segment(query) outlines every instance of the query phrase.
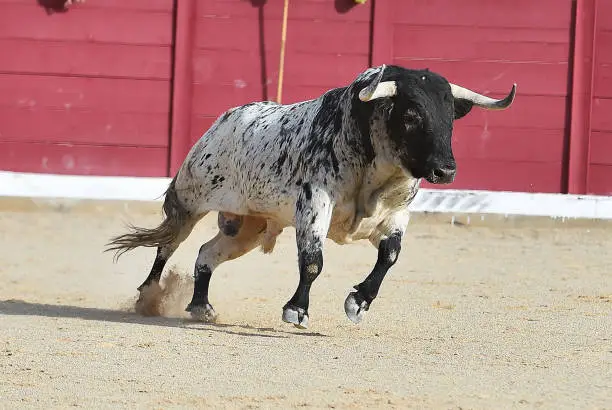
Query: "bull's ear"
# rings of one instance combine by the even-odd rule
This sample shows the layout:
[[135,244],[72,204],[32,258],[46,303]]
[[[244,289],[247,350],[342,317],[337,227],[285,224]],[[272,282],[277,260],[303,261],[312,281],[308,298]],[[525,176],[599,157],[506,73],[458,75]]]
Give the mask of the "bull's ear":
[[472,101],[467,100],[459,98],[455,98],[454,101],[454,118],[455,120],[463,118],[466,115],[470,112],[474,104]]
[[369,85],[360,90],[359,95],[359,100],[366,102],[380,98],[391,97],[397,95],[397,86],[395,81],[381,81],[386,67],[385,65],[382,65],[374,78]]

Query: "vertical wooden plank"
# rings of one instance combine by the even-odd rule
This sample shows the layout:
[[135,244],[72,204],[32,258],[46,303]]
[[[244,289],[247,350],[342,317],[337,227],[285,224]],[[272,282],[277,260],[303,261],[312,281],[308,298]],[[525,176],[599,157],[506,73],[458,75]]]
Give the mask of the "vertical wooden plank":
[[567,192],[571,194],[585,194],[587,189],[589,158],[589,142],[591,130],[591,120],[594,68],[595,39],[597,4],[597,0],[577,0],[575,22],[575,30],[572,95],[571,118],[569,147]]
[[394,28],[392,15],[392,0],[373,0],[373,20],[372,39],[371,66],[378,66],[384,64],[392,64],[393,60],[393,30]]
[[190,148],[191,121],[192,111],[193,55],[196,14],[196,0],[183,0],[175,2],[176,6],[174,62],[173,78],[172,85],[173,89],[171,125],[169,172],[171,176],[177,172]]

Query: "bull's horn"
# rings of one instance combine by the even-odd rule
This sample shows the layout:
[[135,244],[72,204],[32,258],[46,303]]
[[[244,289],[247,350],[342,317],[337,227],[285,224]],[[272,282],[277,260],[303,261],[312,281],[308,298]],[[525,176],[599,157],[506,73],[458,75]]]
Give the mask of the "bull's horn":
[[375,79],[366,87],[361,90],[359,94],[359,99],[364,102],[370,101],[375,99],[395,96],[397,93],[397,86],[395,81],[387,81],[381,82],[382,76],[383,76],[386,65],[383,64],[380,69]]
[[514,84],[509,94],[504,98],[499,100],[484,96],[468,89],[451,83],[450,85],[453,96],[458,99],[462,99],[470,101],[475,105],[484,108],[492,110],[500,110],[508,108],[513,102],[515,97],[517,85]]
[[397,92],[397,86],[395,81],[386,81],[379,83],[371,92],[368,88],[370,87],[365,88],[360,91],[359,96],[360,100],[365,102],[373,100],[380,98],[396,96]]

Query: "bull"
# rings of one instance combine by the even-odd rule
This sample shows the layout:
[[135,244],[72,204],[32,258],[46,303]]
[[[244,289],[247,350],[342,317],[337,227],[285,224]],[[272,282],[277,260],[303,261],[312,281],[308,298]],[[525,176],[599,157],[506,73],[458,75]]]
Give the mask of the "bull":
[[383,65],[365,70],[348,86],[332,89],[316,99],[285,105],[269,102],[256,102],[233,108],[223,113],[193,146],[166,190],[163,206],[164,220],[155,229],[131,227],[131,232],[112,238],[107,248],[120,254],[141,246],[158,248],[155,260],[148,276],[138,289],[159,281],[165,264],[200,219],[213,210],[218,212],[218,234],[200,248],[195,265],[193,297],[186,309],[197,320],[212,321],[217,317],[209,299],[209,284],[213,273],[220,264],[239,257],[260,246],[264,253],[272,252],[278,235],[287,227],[295,227],[299,276],[297,290],[283,307],[282,320],[301,328],[308,328],[309,291],[323,268],[323,242],[328,238],[341,245],[367,239],[378,249],[378,256],[372,271],[347,297],[344,304],[345,313],[352,322],[359,323],[377,296],[385,275],[398,259],[409,218],[408,206],[415,196],[422,178],[433,184],[450,184],[456,176],[456,164],[451,147],[452,123],[468,114],[473,106],[495,111],[508,108],[515,98],[516,83],[504,99],[493,99],[449,82],[442,76],[431,71]]

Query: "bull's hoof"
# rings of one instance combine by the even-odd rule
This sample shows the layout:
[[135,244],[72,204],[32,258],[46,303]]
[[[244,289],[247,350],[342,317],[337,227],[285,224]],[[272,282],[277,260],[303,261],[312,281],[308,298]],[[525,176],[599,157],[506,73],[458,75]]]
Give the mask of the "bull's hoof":
[[210,304],[200,305],[195,305],[192,303],[190,303],[185,310],[190,313],[192,318],[195,320],[208,323],[214,323],[218,316],[214,309]]
[[284,322],[291,323],[296,327],[302,329],[307,329],[309,319],[307,311],[301,308],[291,305],[286,305],[283,309],[282,319]]
[[369,308],[369,303],[357,292],[351,292],[346,299],[344,305],[345,312],[347,316],[353,323],[357,324],[361,322],[363,318],[365,313]]

